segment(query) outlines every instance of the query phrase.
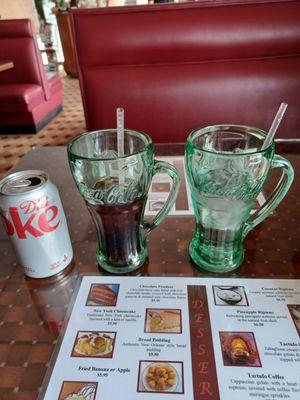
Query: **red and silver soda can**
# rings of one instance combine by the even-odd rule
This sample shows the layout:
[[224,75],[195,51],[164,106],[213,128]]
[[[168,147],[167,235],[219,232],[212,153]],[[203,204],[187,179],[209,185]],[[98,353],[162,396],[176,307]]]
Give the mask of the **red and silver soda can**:
[[12,174],[0,181],[0,214],[4,220],[7,230],[20,262],[24,269],[24,273],[28,276],[34,278],[43,278],[51,276],[60,272],[69,265],[73,257],[73,253],[68,229],[65,216],[59,194],[55,185],[51,182],[47,173],[39,170],[28,170]]

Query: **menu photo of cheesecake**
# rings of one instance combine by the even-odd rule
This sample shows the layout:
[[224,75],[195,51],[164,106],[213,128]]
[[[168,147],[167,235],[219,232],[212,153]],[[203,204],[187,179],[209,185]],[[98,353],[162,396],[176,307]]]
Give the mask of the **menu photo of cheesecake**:
[[182,333],[182,328],[181,309],[162,309],[152,308],[150,309],[146,309],[145,326],[145,333]]
[[117,299],[119,291],[119,284],[92,284],[89,292],[86,304],[88,306],[115,306],[117,302]]
[[64,381],[62,385],[58,400],[95,400],[98,384],[97,382],[92,382],[70,381]]
[[83,331],[79,331],[77,334],[71,355],[71,357],[87,357],[108,358],[112,358],[116,336],[116,332],[105,332]]

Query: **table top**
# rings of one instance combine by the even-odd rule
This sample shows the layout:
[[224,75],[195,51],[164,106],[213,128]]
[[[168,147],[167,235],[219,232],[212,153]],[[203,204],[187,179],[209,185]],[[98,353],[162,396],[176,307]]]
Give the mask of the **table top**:
[[14,66],[13,62],[9,61],[0,61],[0,72],[3,71],[13,68]]
[[[66,314],[79,273],[106,274],[99,271],[95,258],[96,245],[97,241],[95,229],[85,205],[74,184],[67,163],[66,147],[47,147],[33,149],[22,158],[15,170],[32,169],[41,169],[49,173],[51,179],[59,189],[67,218],[75,255],[72,265],[64,276],[41,280],[27,279],[18,264],[3,225],[0,225],[0,255],[1,259],[0,280],[0,307],[1,312],[0,333],[0,398],[8,400],[31,400],[36,399]],[[290,160],[296,172],[294,182],[289,192],[275,213],[257,227],[247,236],[244,245],[246,251],[244,262],[238,270],[222,276],[226,277],[271,278],[300,278],[300,178],[297,173],[300,166],[300,143],[287,144],[277,143],[276,151]],[[194,220],[193,216],[168,216],[163,223],[150,234],[148,243],[149,259],[142,268],[133,273],[134,275],[167,276],[216,276],[195,268],[189,258],[188,246],[193,234]],[[168,155],[183,154],[182,144],[172,145],[156,145],[156,155]],[[277,173],[271,175],[266,189],[267,193],[278,179]]]

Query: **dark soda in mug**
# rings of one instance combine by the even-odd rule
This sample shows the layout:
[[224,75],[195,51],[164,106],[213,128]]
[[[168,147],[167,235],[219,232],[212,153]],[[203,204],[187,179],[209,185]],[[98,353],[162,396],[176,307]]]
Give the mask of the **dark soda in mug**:
[[102,255],[111,263],[117,266],[134,264],[138,258],[141,251],[141,242],[144,238],[141,234],[141,220],[146,201],[146,196],[134,200],[132,203],[109,205],[103,204],[92,205],[88,203],[88,208],[94,220],[96,227],[99,241],[98,248],[98,257]]

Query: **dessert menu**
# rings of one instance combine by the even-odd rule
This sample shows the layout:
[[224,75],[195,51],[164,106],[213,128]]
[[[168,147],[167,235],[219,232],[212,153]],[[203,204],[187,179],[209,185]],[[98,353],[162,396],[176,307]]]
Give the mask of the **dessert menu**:
[[197,400],[283,399],[300,400],[300,289],[299,280],[192,278],[83,276],[78,285],[66,323],[66,328],[45,381],[39,399],[54,400],[109,400],[121,398],[125,400],[164,400],[168,399]]

